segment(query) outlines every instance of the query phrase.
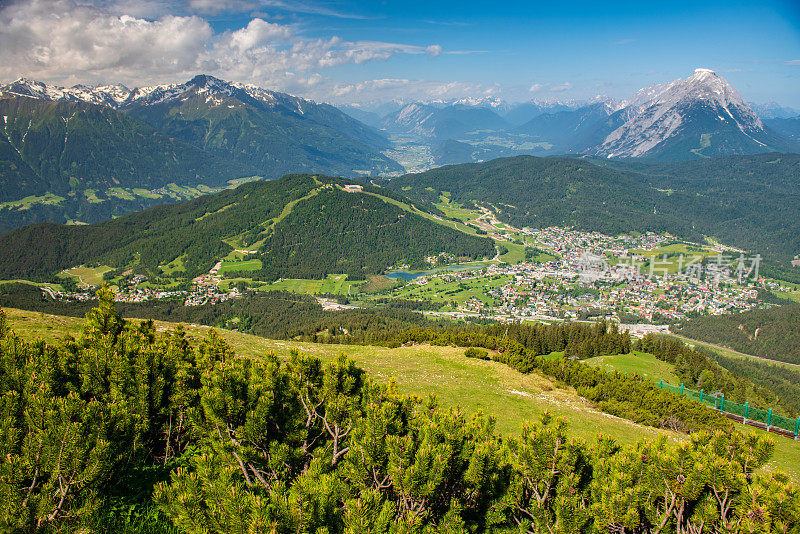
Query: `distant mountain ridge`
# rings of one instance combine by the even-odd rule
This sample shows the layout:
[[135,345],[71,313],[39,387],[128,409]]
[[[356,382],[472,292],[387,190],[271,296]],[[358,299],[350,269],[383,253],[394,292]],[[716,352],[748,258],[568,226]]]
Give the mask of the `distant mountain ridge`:
[[458,104],[453,104],[442,107],[429,104],[414,103],[405,106],[399,110],[383,118],[381,123],[382,127],[391,132],[413,133],[420,136],[441,139],[454,139],[468,134],[477,130],[501,130],[508,126],[505,120],[489,107]]
[[[766,128],[760,118],[729,83],[710,69],[699,68],[688,78],[654,86],[641,90],[617,111],[626,121],[609,133],[597,148],[587,152],[607,157],[628,157],[659,156],[671,159],[691,159],[692,155],[703,157],[730,154],[748,154],[789,148],[790,144]],[[613,116],[610,122],[615,125]]]
[[[493,97],[483,97],[454,100],[407,103],[392,112],[382,116],[365,108],[352,108],[351,113],[390,133],[418,136],[417,143],[430,145],[431,153],[437,153],[444,142],[455,141],[472,145],[474,149],[455,151],[449,156],[470,158],[463,162],[487,160],[502,156],[522,154],[539,155],[582,154],[613,158],[638,158],[661,161],[680,161],[735,154],[743,155],[771,152],[800,152],[796,127],[792,117],[796,111],[773,103],[757,106],[750,104],[722,77],[710,69],[699,68],[689,77],[643,88],[627,99],[620,101],[602,95],[586,101],[534,101],[511,104]],[[432,161],[445,161],[435,157]]]
[[[199,75],[186,82],[151,86],[129,89],[122,84],[92,87],[81,85],[65,88],[22,78],[14,82],[0,87],[2,93],[58,102],[81,102],[109,107],[143,117],[156,122],[166,122],[163,117],[156,118],[157,113],[143,111],[149,108],[155,108],[170,113],[189,101],[193,106],[219,110],[228,109],[244,105],[273,113],[282,118],[285,126],[292,120],[302,119],[339,133],[369,148],[378,150],[388,147],[386,138],[371,128],[348,116],[329,104],[321,104],[288,94],[261,88],[254,85],[226,81],[207,75]],[[384,157],[386,165],[397,169],[397,165]]]

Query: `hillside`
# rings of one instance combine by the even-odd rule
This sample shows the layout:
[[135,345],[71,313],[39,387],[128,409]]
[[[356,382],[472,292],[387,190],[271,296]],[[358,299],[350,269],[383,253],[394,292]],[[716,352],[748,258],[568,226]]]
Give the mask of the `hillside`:
[[40,195],[47,192],[65,196],[74,190],[83,191],[90,189],[105,191],[113,187],[155,189],[174,182],[180,185],[202,183],[214,186],[226,184],[227,180],[251,175],[254,169],[229,163],[157,131],[140,121],[112,109],[83,103],[53,102],[22,97],[2,97],[0,101],[0,113],[5,121],[0,141],[1,151],[12,157],[2,162],[3,170],[0,174],[0,201],[9,201],[29,195]]
[[553,113],[541,113],[513,131],[532,136],[537,140],[552,143],[551,153],[583,153],[602,142],[605,136],[612,130],[619,119],[611,118],[613,109],[603,102],[580,107],[576,109],[563,110]]
[[784,362],[800,364],[800,304],[776,307],[764,310],[756,310],[730,315],[697,317],[670,327],[672,331],[687,337],[731,348],[738,351]]
[[92,222],[144,207],[157,199],[171,196],[155,192],[174,184],[175,189],[202,184],[208,186],[227,185],[227,181],[255,175],[254,168],[227,161],[160,132],[138,120],[113,109],[80,102],[55,102],[24,97],[4,96],[0,98],[0,115],[4,119],[0,136],[0,232],[30,222],[75,219]]
[[159,206],[110,221],[88,226],[70,226],[42,223],[17,229],[0,237],[0,277],[47,279],[60,270],[79,264],[100,262],[116,268],[136,267],[154,275],[167,274],[190,278],[206,272],[218,261],[235,249],[250,249],[249,258],[261,260],[263,269],[249,273],[257,279],[270,280],[290,276],[322,277],[329,273],[345,273],[355,280],[379,272],[394,264],[422,262],[426,257],[444,252],[457,257],[478,258],[495,255],[491,240],[465,234],[404,209],[394,193],[367,186],[363,192],[347,193],[340,188],[341,180],[309,175],[290,175],[279,180],[246,184],[238,188],[176,204]]
[[270,178],[276,178],[288,173],[311,172],[350,176],[357,174],[403,170],[399,165],[379,152],[388,146],[386,139],[376,131],[327,104],[319,104],[293,96],[249,86],[239,86],[202,74],[183,84],[137,90],[144,95],[137,98],[137,93],[119,107],[123,111],[178,139],[235,163],[256,169],[258,174]]
[[570,226],[613,234],[631,231],[664,231],[688,238],[700,238],[699,234],[714,236],[723,242],[760,253],[790,276],[792,272],[789,262],[800,249],[800,170],[800,154],[764,154],[753,156],[731,156],[692,162],[661,164],[648,164],[636,161],[616,161],[583,159],[519,157],[500,159],[484,163],[448,166],[417,174],[410,174],[391,180],[387,185],[417,199],[436,201],[443,190],[449,192],[453,201],[461,203],[485,202],[493,205],[502,219],[517,226],[544,227],[553,225]]
[[195,197],[210,190],[259,178],[276,178],[291,172],[316,172],[346,176],[403,171],[401,166],[381,153],[388,145],[384,136],[331,106],[247,85],[233,84],[208,76],[198,76],[188,82],[130,90],[122,86],[63,88],[22,79],[0,88],[0,202],[0,232],[41,221],[94,223],[159,204]]
[[442,191],[450,192],[452,201],[463,203],[490,203],[497,211],[501,219],[516,226],[543,227],[556,225],[577,227],[611,233],[621,233],[634,227],[664,230],[677,227],[685,233],[691,230],[687,223],[669,213],[653,214],[653,206],[663,201],[666,196],[641,184],[635,173],[606,169],[580,159],[519,157],[497,159],[484,163],[447,166],[417,174],[410,174],[391,180],[387,185],[414,198],[436,201]]
[[800,142],[800,117],[797,117],[765,119],[764,123],[775,131],[796,142]]

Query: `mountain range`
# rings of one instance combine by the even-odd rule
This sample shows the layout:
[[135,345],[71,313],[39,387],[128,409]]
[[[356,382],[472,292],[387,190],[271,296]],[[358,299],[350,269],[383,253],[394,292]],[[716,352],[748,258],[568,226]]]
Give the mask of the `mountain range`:
[[246,84],[228,82],[206,75],[199,75],[187,82],[130,89],[122,85],[58,87],[23,79],[1,87],[0,91],[7,100],[22,96],[41,101],[78,103],[100,106],[123,112],[176,139],[230,159],[267,178],[276,178],[290,171],[306,170],[352,175],[360,173],[396,171],[402,168],[379,152],[388,146],[386,138],[371,128],[353,119],[332,106]]
[[390,134],[397,133],[416,136],[423,142],[431,145],[435,154],[441,154],[442,142],[452,140],[473,145],[473,151],[458,150],[435,158],[438,163],[451,162],[469,151],[474,161],[512,154],[553,155],[562,154],[581,154],[615,158],[639,158],[663,161],[677,161],[732,154],[754,154],[775,151],[788,152],[800,150],[798,142],[797,111],[774,104],[755,107],[745,101],[726,80],[709,69],[699,68],[690,77],[641,89],[627,100],[619,101],[605,97],[597,97],[587,102],[531,102],[512,105],[493,99],[474,99],[449,102],[410,103],[379,118],[360,108],[361,117]]
[[192,197],[204,192],[258,178],[276,178],[291,172],[317,172],[344,176],[403,171],[401,166],[380,152],[389,146],[385,136],[327,104],[320,104],[290,95],[201,75],[187,82],[131,89],[121,85],[59,87],[23,79],[0,87],[0,115],[3,120],[0,145],[0,231],[43,220],[97,222],[158,203]]
[[182,200],[249,181],[301,172],[346,176],[399,176],[404,168],[386,153],[418,168],[527,154],[538,155],[576,154],[615,160],[629,158],[656,161],[694,160],[721,155],[800,151],[800,117],[789,117],[793,110],[773,104],[761,106],[762,119],[728,82],[708,69],[699,69],[688,78],[644,88],[623,102],[600,96],[585,103],[548,101],[508,104],[492,96],[406,104],[394,101],[375,106],[350,106],[345,109],[357,119],[332,106],[253,86],[200,75],[186,82],[130,89],[122,85],[60,87],[23,79],[0,87],[0,232],[41,221],[94,223],[161,203]]

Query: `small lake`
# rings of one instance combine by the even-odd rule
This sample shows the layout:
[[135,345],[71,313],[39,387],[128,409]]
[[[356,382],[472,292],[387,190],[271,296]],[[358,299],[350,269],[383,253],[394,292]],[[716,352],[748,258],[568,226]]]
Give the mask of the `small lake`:
[[421,272],[417,273],[412,273],[405,271],[398,271],[394,272],[385,274],[387,278],[396,279],[401,279],[405,281],[410,281],[416,278],[424,275],[425,273]]
[[485,266],[485,264],[478,263],[476,264],[469,264],[446,266],[422,272],[395,271],[395,272],[388,273],[384,276],[394,279],[401,279],[405,281],[410,281],[421,276],[432,275],[444,272],[453,272],[478,269]]

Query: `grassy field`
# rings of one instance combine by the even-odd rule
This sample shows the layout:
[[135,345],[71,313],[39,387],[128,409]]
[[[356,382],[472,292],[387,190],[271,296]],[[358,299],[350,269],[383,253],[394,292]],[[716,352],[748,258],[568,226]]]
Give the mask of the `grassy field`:
[[362,292],[369,293],[374,293],[388,290],[398,284],[398,282],[383,275],[373,275],[368,277],[367,282],[358,289]]
[[440,195],[441,202],[435,204],[447,217],[456,218],[466,224],[467,223],[476,220],[481,214],[479,211],[466,209],[460,204],[452,201],[448,198],[448,195]]
[[113,268],[108,266],[103,265],[98,267],[77,267],[65,270],[61,274],[66,276],[75,278],[79,284],[86,284],[94,286],[98,286],[102,284],[103,279],[102,278],[104,273],[113,270]]
[[634,374],[656,381],[663,379],[665,383],[677,385],[681,382],[675,374],[673,368],[670,364],[661,361],[650,354],[635,351],[629,354],[600,356],[592,358],[586,360],[586,362],[596,367],[609,371],[618,371],[623,373]]
[[314,294],[321,293],[340,294],[344,295],[357,293],[359,286],[364,283],[360,281],[347,281],[347,275],[341,274],[332,274],[323,279],[318,280],[306,279],[282,279],[273,283],[260,286],[259,289],[264,291],[273,290],[284,290],[299,293],[305,293]]
[[[648,251],[637,249],[633,249],[629,252],[645,257],[649,262],[653,262],[652,269],[654,273],[659,274],[664,272],[675,273],[686,269],[686,266],[696,257],[709,257],[718,253],[707,247],[701,247],[679,243],[675,243]],[[644,270],[649,271],[651,267],[648,265],[643,267]],[[666,260],[662,257],[666,255]]]
[[65,200],[63,197],[48,192],[40,196],[33,195],[17,200],[0,203],[0,209],[5,208],[23,210],[30,209],[34,204],[51,205],[55,205]]
[[106,190],[106,195],[110,197],[114,197],[119,198],[125,200],[135,200],[136,195],[129,189],[124,188],[120,187],[112,187]]
[[438,277],[429,278],[429,283],[421,286],[416,284],[410,283],[395,291],[394,296],[406,299],[423,299],[444,304],[449,301],[455,301],[460,305],[473,297],[487,304],[493,303],[493,299],[485,294],[485,289],[503,286],[511,280],[511,276],[497,276],[490,279],[484,278],[470,280],[447,282]]
[[262,263],[260,259],[252,259],[250,260],[245,260],[228,262],[224,262],[220,268],[219,273],[221,275],[231,271],[254,271],[262,269]]
[[93,189],[87,189],[83,192],[86,197],[88,202],[93,204],[97,203],[101,203],[105,200],[99,198],[97,195],[97,191]]
[[[523,421],[536,419],[546,411],[566,419],[572,436],[592,440],[600,433],[610,436],[622,443],[631,443],[639,439],[651,439],[663,433],[676,441],[685,439],[683,435],[642,426],[598,411],[571,389],[560,387],[550,379],[536,374],[524,375],[496,362],[466,358],[461,348],[420,345],[392,349],[379,347],[317,344],[300,342],[272,340],[226,330],[219,330],[239,355],[256,358],[271,352],[285,358],[293,348],[329,362],[343,353],[354,360],[377,381],[395,381],[402,392],[422,396],[435,394],[444,406],[459,406],[471,413],[480,410],[496,418],[498,431],[507,435],[517,435]],[[66,334],[77,335],[83,320],[10,309],[6,311],[11,328],[27,339],[40,338],[54,343]],[[775,436],[776,453],[769,467],[789,473],[795,480],[800,481],[800,443]],[[197,342],[209,329],[203,326],[186,325],[191,342]],[[159,331],[173,328],[174,324],[155,322]],[[745,431],[757,431],[748,427],[740,427]]]
[[500,259],[504,262],[510,264],[516,264],[525,260],[525,246],[523,245],[506,241],[497,241],[499,245],[507,248],[508,252],[500,256]]

